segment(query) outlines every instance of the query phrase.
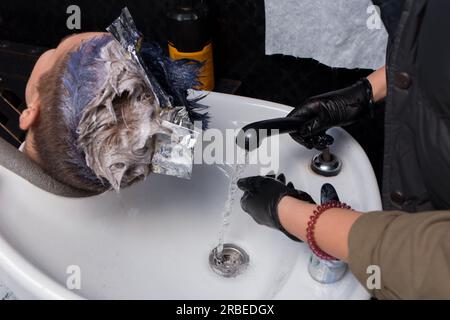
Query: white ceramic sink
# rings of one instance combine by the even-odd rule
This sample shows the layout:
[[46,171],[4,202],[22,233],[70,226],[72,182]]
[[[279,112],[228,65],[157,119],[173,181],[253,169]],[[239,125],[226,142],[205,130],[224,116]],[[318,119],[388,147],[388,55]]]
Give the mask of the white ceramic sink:
[[[67,199],[44,192],[0,166],[0,278],[20,298],[59,299],[304,299],[366,299],[370,297],[349,272],[343,280],[331,285],[323,285],[313,281],[307,271],[310,253],[306,245],[295,243],[279,232],[257,225],[240,207],[236,201],[229,231],[225,241],[242,247],[250,255],[250,265],[245,273],[233,279],[221,278],[210,269],[208,259],[211,250],[216,246],[222,222],[222,212],[230,179],[223,173],[223,166],[207,165],[195,165],[191,182],[165,176],[152,175],[144,182],[122,191],[120,196],[113,192],[86,199]],[[310,170],[309,163],[316,152],[307,150],[292,141],[289,136],[280,136],[281,149],[280,168],[299,188],[309,192],[318,202],[321,185],[328,181],[334,185],[342,199],[358,210],[369,211],[382,209],[379,192],[372,168],[362,149],[343,129],[330,130],[336,141],[332,151],[343,159],[343,172],[336,178],[319,177]],[[290,108],[278,104],[233,96],[212,93],[202,102],[210,106],[211,128],[239,128],[251,122],[285,116]],[[81,273],[81,290],[66,290],[67,270],[68,266],[79,266]],[[260,174],[258,166],[248,166],[244,176]]]

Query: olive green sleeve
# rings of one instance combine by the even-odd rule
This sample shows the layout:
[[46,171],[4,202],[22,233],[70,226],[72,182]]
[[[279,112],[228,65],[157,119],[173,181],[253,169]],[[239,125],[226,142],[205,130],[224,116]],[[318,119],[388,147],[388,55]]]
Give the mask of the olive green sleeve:
[[[440,211],[415,214],[410,214],[399,212],[377,212],[365,214],[355,222],[350,232],[349,241],[349,265],[353,273],[365,288],[375,297],[381,299],[450,299],[450,211]],[[372,266],[379,267],[380,273],[380,289],[368,288],[367,283],[374,284],[372,275],[374,270]]]

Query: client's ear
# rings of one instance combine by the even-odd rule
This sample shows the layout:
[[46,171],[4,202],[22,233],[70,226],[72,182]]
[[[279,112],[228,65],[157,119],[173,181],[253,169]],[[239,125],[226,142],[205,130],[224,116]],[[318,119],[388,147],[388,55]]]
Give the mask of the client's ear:
[[20,121],[19,125],[22,130],[27,131],[35,124],[38,118],[40,110],[40,101],[36,101],[35,103],[29,105],[26,110],[23,111],[20,117]]

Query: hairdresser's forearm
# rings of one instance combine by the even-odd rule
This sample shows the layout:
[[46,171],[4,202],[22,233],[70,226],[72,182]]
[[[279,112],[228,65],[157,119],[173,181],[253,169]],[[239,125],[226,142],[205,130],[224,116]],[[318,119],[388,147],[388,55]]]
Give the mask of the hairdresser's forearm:
[[[350,210],[338,209],[330,209],[319,218],[316,225],[314,235],[317,243],[320,248],[327,253],[347,263],[349,254],[348,243],[350,230],[361,214]],[[278,209],[280,220],[284,228],[290,233],[306,242],[306,234],[307,224],[310,218],[317,206],[303,202],[291,197],[284,197],[280,203]]]
[[387,84],[386,71],[386,67],[382,67],[367,77],[372,86],[372,89],[375,102],[377,102],[381,101],[386,97],[387,93]]

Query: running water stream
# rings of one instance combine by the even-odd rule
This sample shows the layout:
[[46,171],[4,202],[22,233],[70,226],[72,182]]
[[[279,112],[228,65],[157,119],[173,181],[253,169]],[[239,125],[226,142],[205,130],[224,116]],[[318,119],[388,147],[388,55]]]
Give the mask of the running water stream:
[[244,164],[237,163],[233,165],[232,170],[230,177],[230,184],[228,193],[228,197],[225,203],[223,214],[223,221],[221,229],[219,235],[219,240],[218,245],[216,249],[216,257],[219,258],[222,256],[225,240],[225,236],[230,224],[230,217],[232,213],[234,204],[236,200],[236,195],[238,190],[237,181],[241,178],[246,167],[246,164],[248,160],[248,153],[246,153]]

